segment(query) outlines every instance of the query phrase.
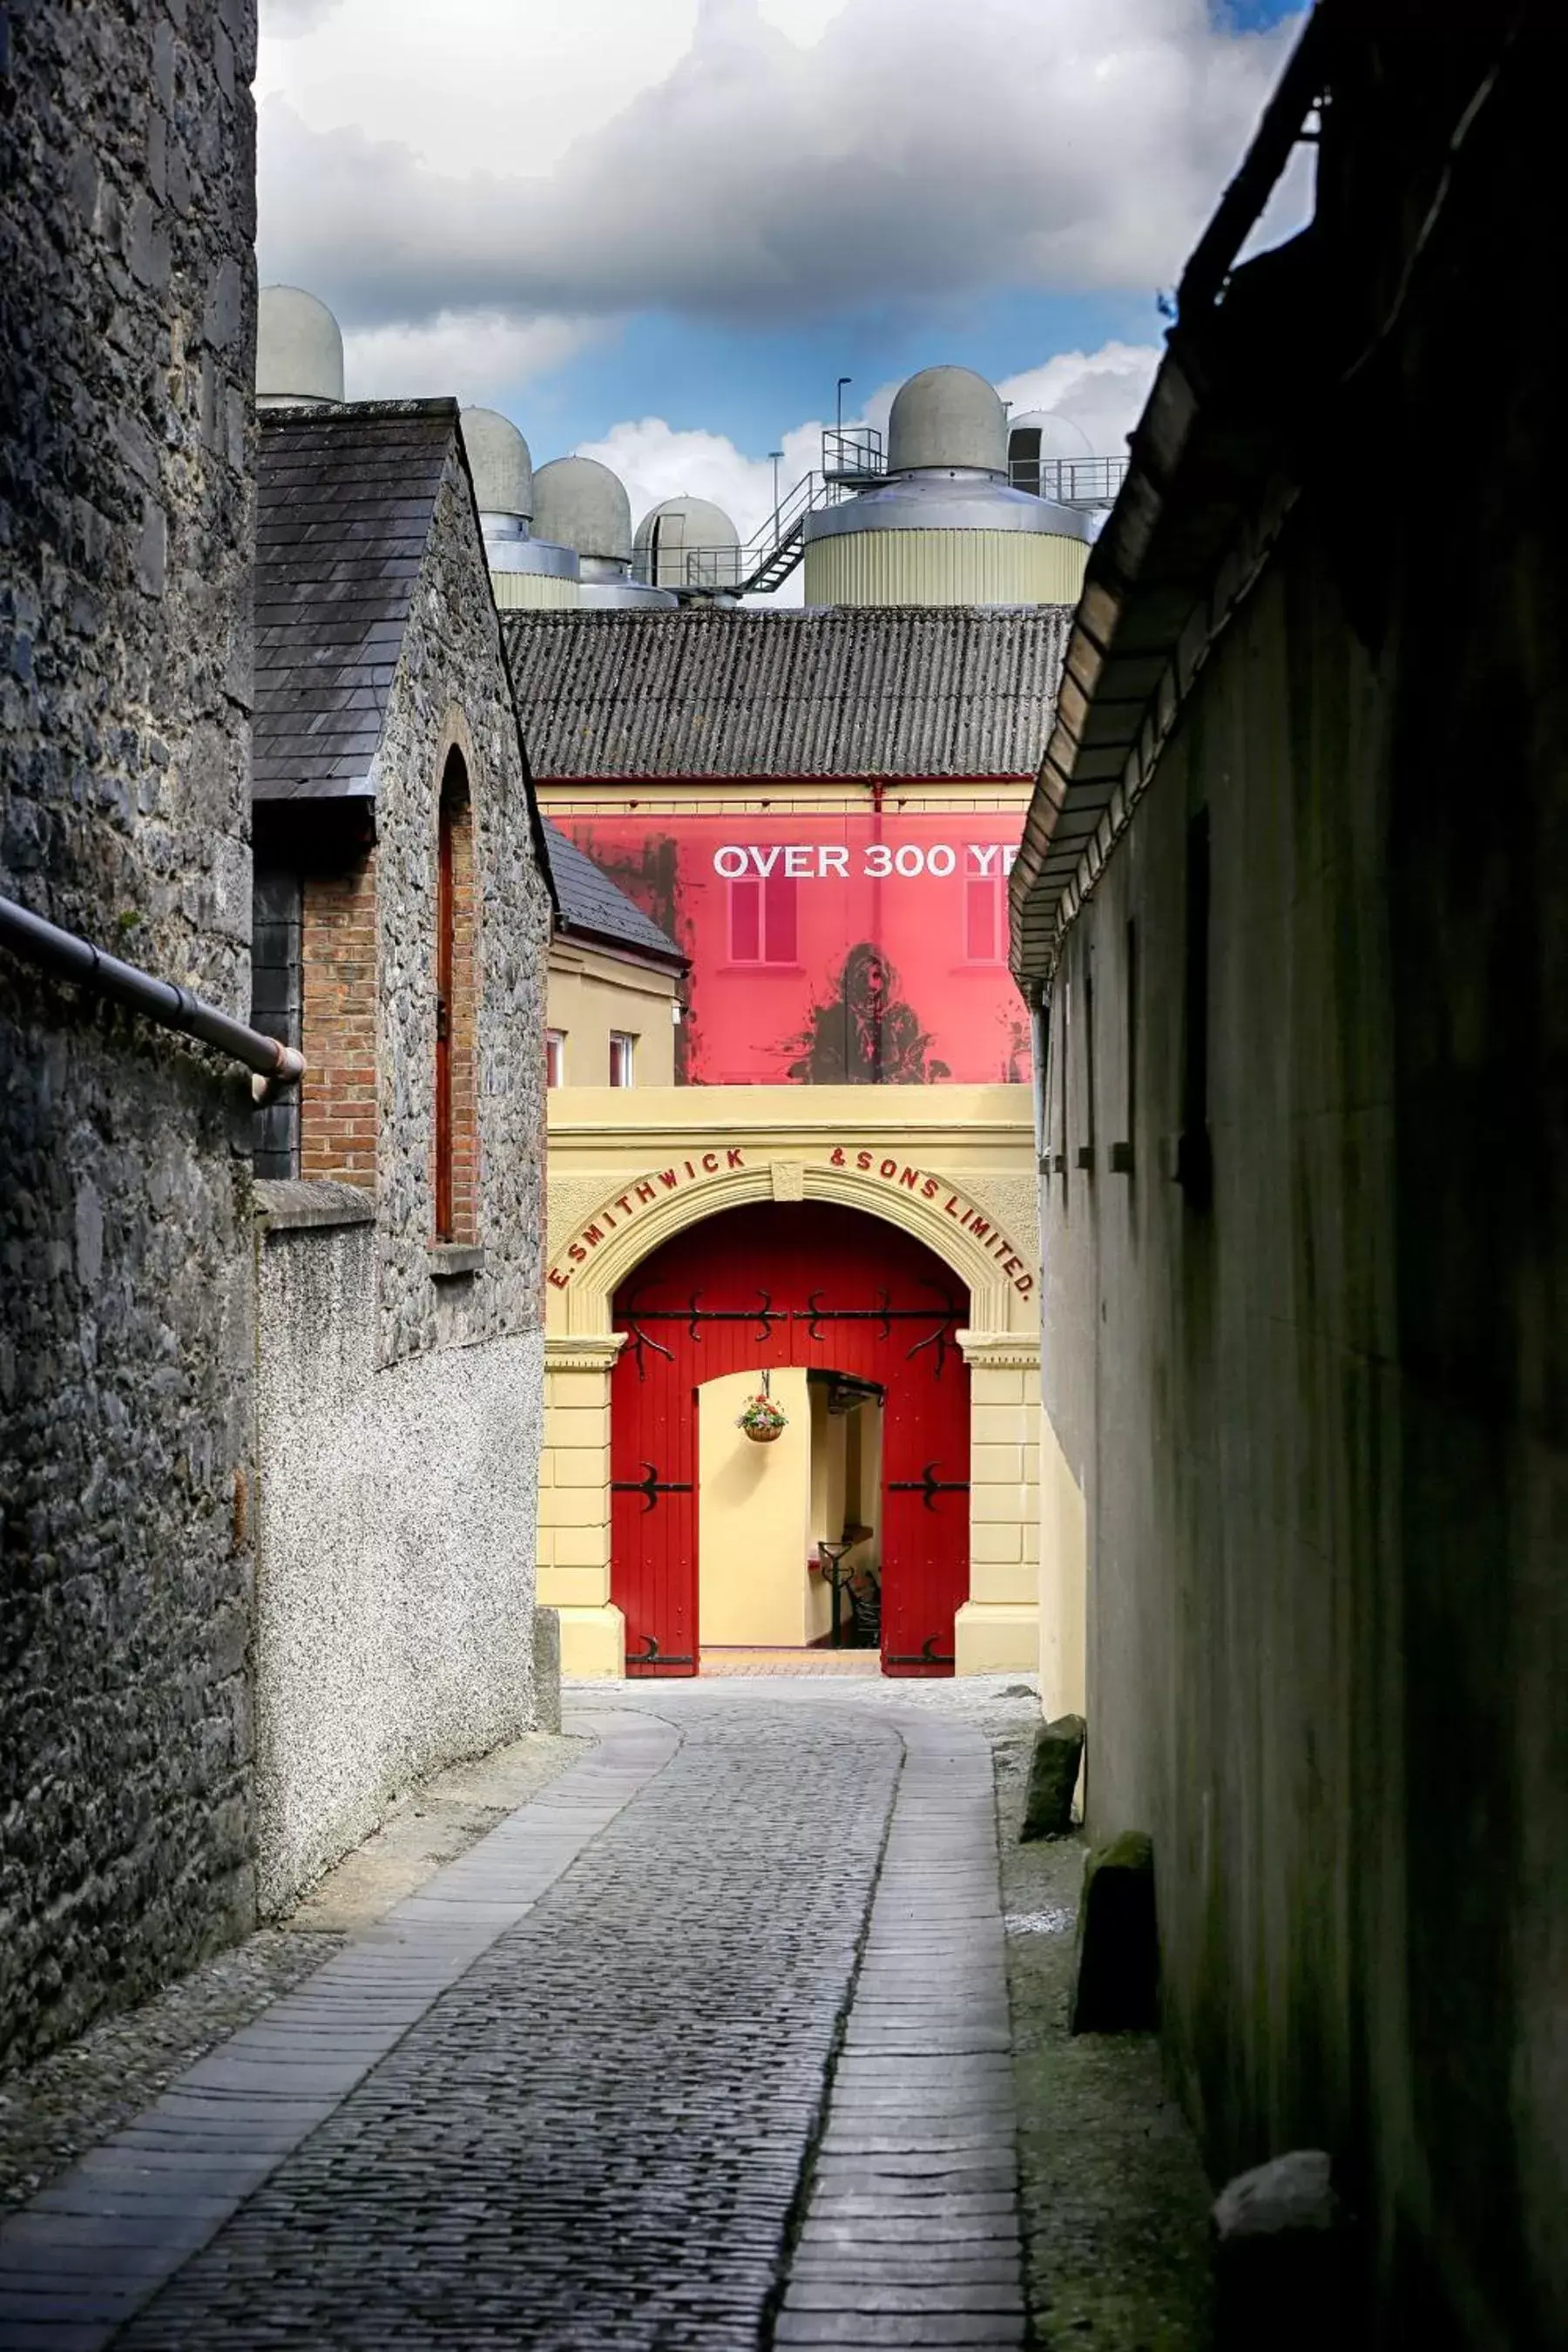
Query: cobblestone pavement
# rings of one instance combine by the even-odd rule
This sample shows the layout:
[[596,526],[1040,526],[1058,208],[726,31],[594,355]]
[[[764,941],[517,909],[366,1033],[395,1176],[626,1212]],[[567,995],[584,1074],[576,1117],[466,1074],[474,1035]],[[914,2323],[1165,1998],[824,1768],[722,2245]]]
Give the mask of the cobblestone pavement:
[[1029,1688],[801,1679],[597,1690],[580,1726],[601,1742],[586,1759],[186,2074],[134,2123],[0,2231],[0,2341],[16,2352],[175,2351],[207,2347],[527,2347],[660,2352],[767,2344],[1015,2346],[1025,2340],[988,1732],[1029,1719]]

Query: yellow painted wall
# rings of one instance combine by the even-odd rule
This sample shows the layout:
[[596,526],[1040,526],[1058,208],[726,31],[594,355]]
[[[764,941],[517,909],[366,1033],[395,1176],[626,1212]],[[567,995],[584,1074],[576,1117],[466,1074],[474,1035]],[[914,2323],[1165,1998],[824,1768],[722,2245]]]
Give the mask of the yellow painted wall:
[[745,1400],[760,1387],[760,1372],[735,1373],[704,1383],[699,1391],[699,1623],[700,1646],[801,1646],[809,1641],[808,1574],[812,1474],[812,1419],[805,1370],[773,1370],[771,1392],[788,1416],[788,1425],[773,1444],[757,1444],[733,1425]]
[[809,542],[805,550],[804,599],[806,605],[1076,604],[1081,589],[1089,549],[1085,541],[1049,534],[972,530],[910,530],[842,532]]
[[675,975],[557,939],[550,948],[547,1026],[565,1034],[563,1085],[568,1087],[607,1086],[610,1033],[630,1034],[637,1041],[634,1055],[634,1087],[673,1087],[676,1026],[671,1014],[680,983]]

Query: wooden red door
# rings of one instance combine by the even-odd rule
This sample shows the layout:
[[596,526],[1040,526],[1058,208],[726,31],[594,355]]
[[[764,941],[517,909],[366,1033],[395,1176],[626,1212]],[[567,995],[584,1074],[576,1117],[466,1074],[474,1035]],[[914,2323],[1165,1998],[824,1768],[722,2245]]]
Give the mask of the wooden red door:
[[829,1369],[876,1382],[885,1391],[881,1508],[883,1670],[894,1675],[948,1675],[953,1667],[953,1616],[968,1593],[969,1374],[954,1339],[969,1312],[968,1292],[933,1254],[899,1229],[836,1204],[756,1204],[726,1212],[678,1236],[642,1265],[616,1298],[615,1328],[627,1335],[612,1380],[612,1595],[626,1618],[628,1674],[688,1675],[699,1670],[697,1388],[730,1372],[788,1366]]

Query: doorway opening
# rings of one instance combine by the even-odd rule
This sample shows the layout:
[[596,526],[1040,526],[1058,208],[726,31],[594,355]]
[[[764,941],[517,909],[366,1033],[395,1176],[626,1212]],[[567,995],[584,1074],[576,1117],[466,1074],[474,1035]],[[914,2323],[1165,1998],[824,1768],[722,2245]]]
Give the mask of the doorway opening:
[[[873,1643],[884,1674],[942,1676],[954,1670],[954,1614],[969,1595],[970,1374],[956,1336],[969,1318],[969,1291],[944,1263],[905,1231],[846,1206],[758,1202],[723,1212],[674,1237],[637,1268],[615,1298],[615,1324],[626,1339],[611,1379],[612,1596],[625,1617],[628,1675],[694,1675],[704,1649],[805,1652]],[[785,1422],[776,1435],[759,1439],[741,1425],[746,1402],[766,1381]]]
[[806,1560],[814,1589],[810,1639],[814,1646],[828,1648],[880,1648],[882,1417],[887,1393],[882,1384],[838,1370],[812,1368],[805,1373],[811,1420],[811,1542]]

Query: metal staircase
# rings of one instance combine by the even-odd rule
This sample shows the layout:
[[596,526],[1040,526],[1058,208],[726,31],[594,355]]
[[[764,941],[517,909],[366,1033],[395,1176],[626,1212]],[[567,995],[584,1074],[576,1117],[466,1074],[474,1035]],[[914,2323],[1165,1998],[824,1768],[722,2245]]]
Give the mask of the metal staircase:
[[[768,594],[783,584],[804,557],[808,517],[888,478],[882,435],[874,427],[825,428],[820,466],[799,479],[754,534],[742,548],[692,548],[683,551],[682,578],[671,583],[662,567],[658,576],[680,596]],[[1018,460],[1009,468],[1013,487],[1079,509],[1104,509],[1113,503],[1128,466],[1128,459],[1044,460]]]
[[799,479],[742,550],[694,548],[685,551],[683,581],[675,583],[676,593],[694,595],[769,593],[780,587],[804,557],[807,518],[886,477],[886,463],[881,434],[870,426],[823,431],[821,466]]

